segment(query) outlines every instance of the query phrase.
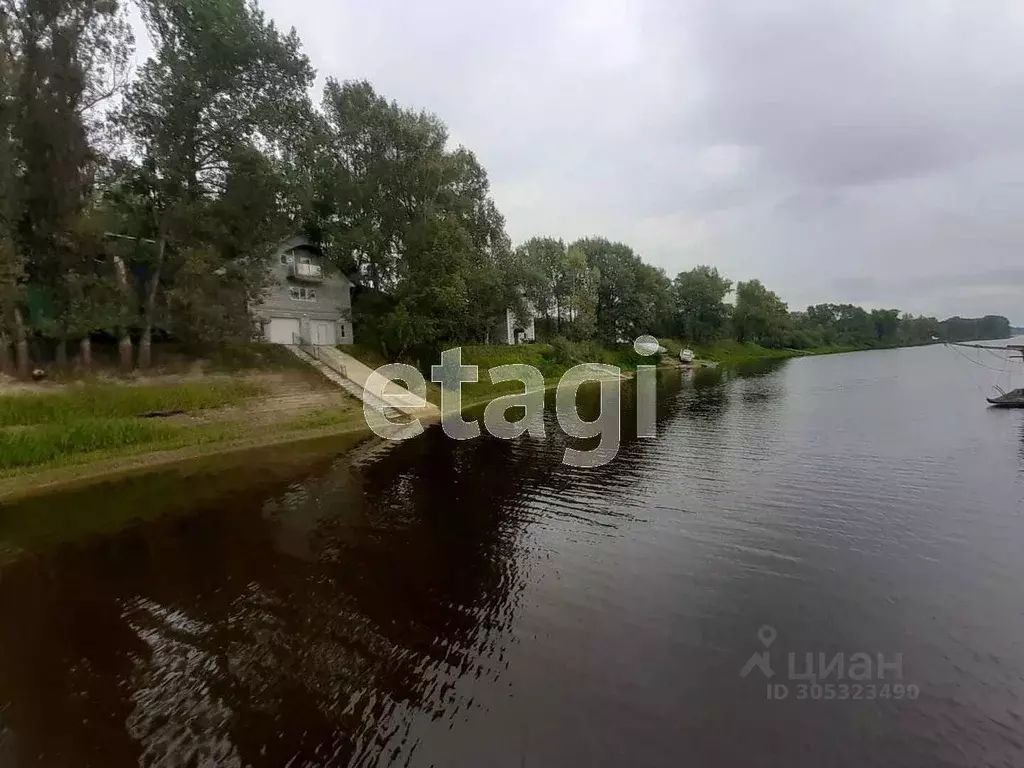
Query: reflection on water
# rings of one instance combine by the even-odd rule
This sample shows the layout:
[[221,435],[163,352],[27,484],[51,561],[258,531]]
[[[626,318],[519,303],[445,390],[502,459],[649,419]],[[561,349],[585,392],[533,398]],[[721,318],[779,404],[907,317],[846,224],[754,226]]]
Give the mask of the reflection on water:
[[[670,372],[659,379],[658,439],[635,439],[633,389],[623,387],[623,443],[615,462],[589,470],[561,464],[566,443],[549,411],[545,439],[451,441],[437,429],[382,453],[331,456],[324,448],[299,455],[287,471],[252,467],[201,474],[149,476],[0,511],[0,531],[8,557],[0,583],[0,759],[10,764],[427,765],[1017,765],[1024,738],[1024,615],[1020,609],[1024,531],[1024,424],[1019,415],[979,409],[975,392],[935,383],[947,359],[923,349],[790,361],[742,371]],[[762,680],[739,676],[764,624],[778,631],[771,649],[781,674],[787,652],[904,654],[904,675],[923,692],[917,701],[767,701]],[[594,414],[597,392],[588,392],[579,410]]]

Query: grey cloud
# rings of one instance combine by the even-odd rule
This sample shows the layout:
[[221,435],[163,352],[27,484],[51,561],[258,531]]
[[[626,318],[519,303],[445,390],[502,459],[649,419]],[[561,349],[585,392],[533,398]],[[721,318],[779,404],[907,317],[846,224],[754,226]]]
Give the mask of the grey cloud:
[[[495,196],[516,241],[541,232],[569,239],[595,233],[624,240],[671,274],[705,261],[736,280],[759,277],[796,307],[821,301],[855,301],[940,315],[995,311],[1024,322],[1019,286],[1006,278],[1023,264],[1024,220],[1018,213],[1024,194],[1024,8],[1015,0],[918,0],[894,4],[836,0],[567,0],[563,2],[438,0],[428,5],[403,2],[267,0],[266,9],[282,26],[295,25],[322,75],[370,79],[387,97],[440,114],[454,139],[472,148],[489,171]],[[990,272],[967,284],[963,276]]]
[[762,149],[768,164],[797,182],[826,185],[864,184],[927,173],[1023,143],[1024,58],[1019,55],[1021,38],[1018,12],[1006,2],[927,3],[853,3],[842,0],[794,1],[739,3],[709,2],[703,6],[695,33],[702,54],[709,91],[705,112],[698,119],[708,136],[727,136]]

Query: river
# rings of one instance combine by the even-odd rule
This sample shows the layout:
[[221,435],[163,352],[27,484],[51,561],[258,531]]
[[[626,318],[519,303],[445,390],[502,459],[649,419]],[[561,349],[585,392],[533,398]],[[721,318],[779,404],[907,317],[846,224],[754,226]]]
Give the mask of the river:
[[336,455],[321,447],[281,468],[280,456],[204,472],[169,471],[12,505],[0,510],[0,609],[0,765],[709,766],[1020,766],[1024,760],[1024,411],[987,410],[972,367],[940,346],[798,359],[738,372],[710,372],[690,381],[673,371],[659,380],[657,439],[630,438],[631,397],[624,404],[624,441],[615,461],[586,470],[560,463],[566,440],[549,417],[547,439],[451,441],[437,428],[389,450]]

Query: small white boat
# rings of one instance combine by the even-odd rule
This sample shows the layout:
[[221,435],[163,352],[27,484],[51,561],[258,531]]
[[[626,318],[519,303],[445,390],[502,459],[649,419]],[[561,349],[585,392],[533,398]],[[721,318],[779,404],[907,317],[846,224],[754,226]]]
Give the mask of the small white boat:
[[694,359],[695,355],[693,351],[689,349],[681,349],[679,356],[680,362],[687,365],[692,363]]

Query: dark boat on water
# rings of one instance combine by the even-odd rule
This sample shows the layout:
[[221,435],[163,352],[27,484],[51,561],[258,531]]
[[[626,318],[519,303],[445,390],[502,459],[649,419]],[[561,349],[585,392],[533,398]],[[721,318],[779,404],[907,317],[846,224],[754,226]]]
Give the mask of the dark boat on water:
[[[1002,370],[991,368],[978,361],[970,360],[981,366],[1005,375],[1007,374],[1006,366],[1011,364],[1013,360],[1019,360],[1024,364],[1024,345],[1014,344],[1003,346],[998,346],[986,344],[971,344],[959,342],[949,342],[946,346],[955,349],[961,347],[987,351],[1004,358],[1004,366]],[[1024,388],[1016,388],[1006,391],[998,386],[994,386],[998,396],[986,397],[987,402],[993,407],[1006,408],[1024,408]]]
[[1018,388],[995,397],[986,398],[988,403],[995,407],[1010,408],[1024,408],[1024,389]]

